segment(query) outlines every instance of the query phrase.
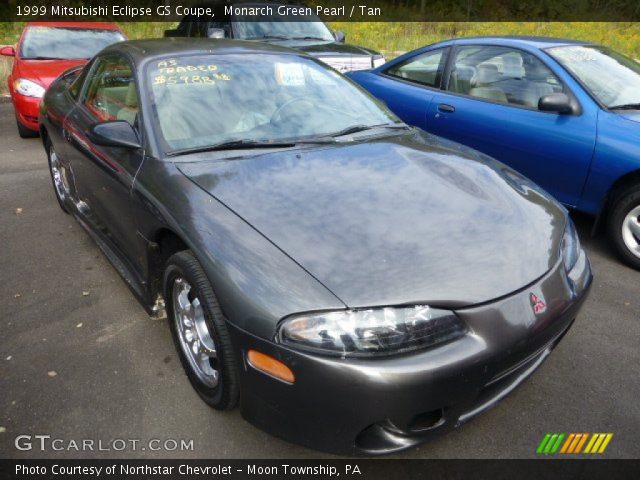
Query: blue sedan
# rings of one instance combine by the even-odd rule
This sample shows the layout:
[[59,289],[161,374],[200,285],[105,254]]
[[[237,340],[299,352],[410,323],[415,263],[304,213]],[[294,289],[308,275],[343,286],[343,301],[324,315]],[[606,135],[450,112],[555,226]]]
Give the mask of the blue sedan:
[[350,73],[350,77],[383,101],[406,122],[432,133],[472,147],[509,165],[538,183],[568,207],[597,216],[594,232],[598,225],[605,225],[613,245],[626,263],[640,270],[640,64],[605,47],[577,41],[532,37],[496,37],[492,38],[468,38],[445,41],[410,52],[376,69]]

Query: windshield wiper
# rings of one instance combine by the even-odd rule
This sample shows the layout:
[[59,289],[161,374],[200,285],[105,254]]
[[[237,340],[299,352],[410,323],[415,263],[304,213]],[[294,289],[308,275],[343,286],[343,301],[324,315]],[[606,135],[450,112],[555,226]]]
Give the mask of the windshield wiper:
[[272,39],[277,40],[289,40],[289,37],[284,36],[272,35],[263,35],[261,36],[252,37],[248,37],[244,40],[268,40]]
[[296,37],[289,37],[289,39],[294,40],[315,40],[328,41],[332,41],[330,40],[322,37],[310,36],[300,36]]
[[410,129],[411,127],[404,123],[401,122],[397,123],[389,123],[373,125],[366,125],[364,124],[351,126],[337,132],[332,133],[326,136],[331,137],[338,137],[356,133],[377,128],[400,129],[398,130]]
[[196,147],[177,150],[168,153],[167,156],[171,157],[189,154],[217,151],[250,149],[273,148],[288,148],[306,144],[316,144],[335,143],[322,138],[308,138],[308,139],[277,141],[259,141],[242,139],[240,140],[232,140],[213,145],[200,147]]
[[630,104],[626,104],[616,105],[608,107],[611,110],[640,110],[640,103],[628,103]]

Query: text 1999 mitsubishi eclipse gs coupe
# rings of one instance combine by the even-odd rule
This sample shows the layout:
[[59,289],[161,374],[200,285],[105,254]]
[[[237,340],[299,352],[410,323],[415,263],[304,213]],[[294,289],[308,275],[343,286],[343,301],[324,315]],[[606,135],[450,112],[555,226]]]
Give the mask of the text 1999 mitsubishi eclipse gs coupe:
[[293,50],[263,44],[221,40],[168,39],[126,42],[104,49],[82,72],[70,72],[53,84],[44,99],[40,120],[55,192],[62,209],[74,215],[105,252],[151,315],[165,306],[171,330],[187,376],[203,400],[216,409],[230,409],[239,401],[243,416],[258,427],[285,439],[333,453],[381,454],[404,449],[458,426],[490,407],[514,389],[542,363],[570,327],[586,297],[592,280],[591,268],[565,209],[521,175],[480,153],[406,126],[364,91],[316,59]]

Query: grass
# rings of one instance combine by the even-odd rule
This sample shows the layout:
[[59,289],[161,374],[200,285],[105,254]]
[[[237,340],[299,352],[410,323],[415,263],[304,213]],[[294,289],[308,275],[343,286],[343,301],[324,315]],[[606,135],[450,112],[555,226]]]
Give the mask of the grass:
[[[448,38],[464,36],[499,35],[534,35],[578,39],[606,45],[620,52],[636,58],[640,58],[640,22],[615,23],[611,22],[574,22],[570,23],[552,22],[447,22],[424,23],[410,22],[373,22],[369,23],[351,22],[333,22],[331,28],[345,32],[349,43],[369,47],[383,52],[390,59],[403,52]],[[120,23],[120,26],[131,39],[161,37],[165,29],[174,28],[175,23],[146,22]],[[22,23],[0,22],[0,45],[16,44],[22,28]],[[11,58],[0,57],[0,95],[7,93],[6,79],[11,68]]]

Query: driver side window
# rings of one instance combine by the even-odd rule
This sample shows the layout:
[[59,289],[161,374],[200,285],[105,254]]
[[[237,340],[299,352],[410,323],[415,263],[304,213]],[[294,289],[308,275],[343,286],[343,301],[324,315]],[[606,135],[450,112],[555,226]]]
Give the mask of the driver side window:
[[116,56],[109,56],[98,59],[91,73],[83,104],[95,116],[98,121],[124,120],[135,127],[138,113],[138,97],[136,85],[130,64],[123,58]]
[[532,54],[519,50],[505,47],[487,46],[470,46],[460,48],[457,53],[455,61],[450,73],[447,90],[477,98],[500,103],[528,107],[537,109],[540,98],[548,94],[564,92],[564,87],[555,75],[537,58]]

